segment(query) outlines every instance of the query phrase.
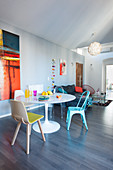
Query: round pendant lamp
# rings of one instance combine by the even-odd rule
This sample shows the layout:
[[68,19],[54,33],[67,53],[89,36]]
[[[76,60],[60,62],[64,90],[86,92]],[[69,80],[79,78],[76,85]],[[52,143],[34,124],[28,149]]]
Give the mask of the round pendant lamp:
[[102,49],[102,47],[100,43],[98,42],[93,42],[93,44],[92,42],[88,48],[88,51],[90,55],[95,56],[101,53]]

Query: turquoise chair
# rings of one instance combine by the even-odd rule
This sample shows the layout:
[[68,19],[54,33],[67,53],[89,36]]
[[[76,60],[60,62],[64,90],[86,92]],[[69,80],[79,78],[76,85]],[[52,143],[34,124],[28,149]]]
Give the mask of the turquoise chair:
[[[84,91],[86,92],[83,92],[76,107],[68,107],[67,114],[66,125],[67,123],[67,130],[69,130],[72,117],[74,114],[80,114],[83,122],[83,125],[84,123],[87,131],[88,129],[88,128],[85,116],[85,111],[87,104],[87,103],[90,93],[89,91]],[[79,106],[82,99],[82,98],[86,98],[85,99],[83,103],[82,106]]]

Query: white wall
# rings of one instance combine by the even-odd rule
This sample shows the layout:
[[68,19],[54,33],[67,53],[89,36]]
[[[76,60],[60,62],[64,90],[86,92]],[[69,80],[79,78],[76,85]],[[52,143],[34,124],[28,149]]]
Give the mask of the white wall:
[[[38,84],[43,83],[44,85],[45,90],[46,90],[48,85],[50,85],[50,82],[48,82],[48,77],[51,78],[51,62],[53,58],[56,59],[56,75],[55,82],[56,85],[67,84],[74,84],[75,82],[75,66],[76,65],[72,66],[72,61],[75,65],[76,60],[78,62],[80,61],[82,64],[84,61],[84,57],[80,56],[77,54],[69,50],[50,42],[41,38],[37,37],[34,35],[26,32],[20,29],[7,24],[2,22],[0,22],[0,28],[5,30],[16,34],[20,36],[20,60],[21,80],[21,87],[24,91],[28,84]],[[59,60],[60,58],[65,59],[67,62],[67,75],[63,76],[59,76]],[[1,115],[5,113],[10,112],[8,101],[0,101],[0,115]]]
[[[113,65],[113,57],[112,58],[107,58],[103,60],[102,67],[102,91],[104,91],[105,93],[106,89],[106,65]],[[112,57],[113,55],[113,54],[112,52]],[[113,76],[113,75],[112,74],[112,76]]]
[[109,65],[113,57],[113,53],[112,52],[108,53],[101,53],[100,55],[94,56],[89,55],[88,52],[85,52],[85,69],[84,84],[87,84],[91,86],[96,90],[99,88],[100,90],[100,92],[105,92],[105,65],[104,63],[106,60],[107,62],[110,57],[111,59],[111,60],[105,64],[109,63]]

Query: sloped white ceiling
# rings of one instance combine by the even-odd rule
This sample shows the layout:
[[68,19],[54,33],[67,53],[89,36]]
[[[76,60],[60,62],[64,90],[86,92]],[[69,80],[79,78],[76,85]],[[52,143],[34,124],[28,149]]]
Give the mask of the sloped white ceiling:
[[[80,47],[88,46],[92,41],[98,41],[101,43],[106,43],[113,42],[113,0],[0,0],[0,20],[17,27],[34,34],[69,49]],[[92,32],[94,34],[92,37]]]

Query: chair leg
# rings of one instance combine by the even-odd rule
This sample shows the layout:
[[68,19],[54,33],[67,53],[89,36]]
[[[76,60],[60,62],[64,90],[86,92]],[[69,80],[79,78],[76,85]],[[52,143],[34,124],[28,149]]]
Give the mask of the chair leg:
[[69,116],[70,112],[71,111],[67,110],[67,114],[66,123],[68,123]]
[[52,114],[54,114],[54,104],[51,105],[53,105],[52,110]]
[[40,120],[37,121],[41,132],[44,143],[46,141],[45,138],[44,133],[43,133],[41,125]]
[[82,116],[81,114],[81,118],[84,125],[84,123],[83,114]]
[[53,105],[51,104],[49,108],[50,112],[50,118],[52,118],[53,114]]
[[61,102],[60,106],[61,104],[61,119],[63,119],[63,104]]
[[29,124],[29,135],[31,135],[31,124]]
[[86,129],[87,131],[88,129],[88,128],[85,116],[85,111],[83,114],[83,121],[85,125]]
[[17,125],[14,135],[11,145],[14,145],[16,139],[21,125],[21,123],[20,121]]
[[27,131],[26,135],[27,139],[27,147],[26,151],[27,149],[27,154],[29,154],[29,150],[30,138],[29,139],[30,134],[29,130],[30,130],[29,124],[27,124]]
[[69,115],[67,125],[67,130],[69,130],[71,122],[72,116],[69,112],[68,117]]

